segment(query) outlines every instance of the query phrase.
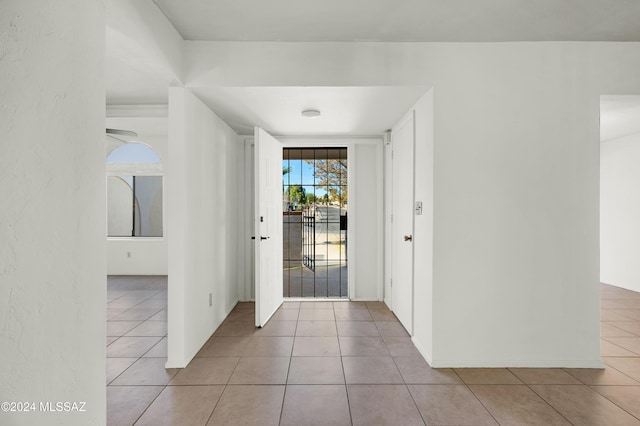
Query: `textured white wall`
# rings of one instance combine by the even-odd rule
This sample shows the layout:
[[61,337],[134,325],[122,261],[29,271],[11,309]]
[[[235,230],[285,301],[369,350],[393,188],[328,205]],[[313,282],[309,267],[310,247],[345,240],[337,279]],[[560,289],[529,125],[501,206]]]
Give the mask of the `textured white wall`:
[[601,224],[601,281],[607,283],[640,292],[640,134],[636,134],[601,143],[601,196],[600,200]]
[[168,244],[166,239],[148,238],[110,238],[107,243],[107,260],[108,264],[107,271],[108,275],[167,275],[168,272],[167,249]]
[[[606,93],[640,94],[640,43],[233,43],[185,42],[185,80],[190,86],[211,85],[247,86],[308,85],[421,85],[434,86],[433,363],[438,366],[601,366],[599,351],[599,97]],[[258,68],[250,66],[247,59],[265,65]]]
[[[238,301],[237,282],[237,262],[240,211],[236,211],[239,203],[238,165],[241,145],[235,132],[187,89],[175,87],[169,91],[169,158],[166,171],[167,211],[169,252],[168,367],[185,367]],[[209,293],[213,297],[213,306],[209,306]]]
[[67,0],[45,1],[3,0],[0,12],[0,190],[1,198],[0,225],[0,401],[85,402],[85,412],[55,413],[0,413],[0,425],[105,425],[105,303],[106,297],[105,240],[104,113],[103,59],[104,55],[104,12],[102,2],[95,0]]

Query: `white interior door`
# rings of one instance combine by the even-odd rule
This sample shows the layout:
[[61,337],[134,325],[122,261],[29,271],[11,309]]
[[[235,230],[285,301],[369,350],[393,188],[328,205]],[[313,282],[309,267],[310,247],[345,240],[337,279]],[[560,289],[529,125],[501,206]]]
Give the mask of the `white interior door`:
[[415,143],[414,120],[414,114],[413,110],[392,129],[392,208],[393,212],[392,221],[392,310],[409,333],[413,335],[413,261],[414,197],[414,147]]
[[282,230],[282,144],[261,128],[255,127],[255,150],[254,154],[255,176],[255,227],[255,292],[256,326],[263,327],[283,302],[283,282],[282,267],[283,263]]

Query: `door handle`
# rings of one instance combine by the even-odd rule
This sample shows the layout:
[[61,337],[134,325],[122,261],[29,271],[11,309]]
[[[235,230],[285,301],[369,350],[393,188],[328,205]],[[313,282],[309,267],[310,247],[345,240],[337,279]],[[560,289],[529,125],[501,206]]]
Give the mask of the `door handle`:
[[404,237],[404,241],[412,241],[412,236],[410,235],[405,235]]
[[269,237],[265,237],[261,236],[260,239],[261,240],[265,240],[269,239]]

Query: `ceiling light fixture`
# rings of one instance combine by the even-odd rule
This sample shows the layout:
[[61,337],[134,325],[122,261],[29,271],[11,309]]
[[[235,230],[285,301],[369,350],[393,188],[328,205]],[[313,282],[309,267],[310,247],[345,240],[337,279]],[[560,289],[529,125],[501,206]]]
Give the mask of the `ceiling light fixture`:
[[120,137],[118,136],[138,137],[138,134],[132,131],[126,130],[114,129],[106,128],[106,136],[110,137],[124,143],[128,143],[131,142]]
[[311,109],[307,109],[309,110],[303,110],[302,112],[302,116],[304,117],[311,118],[315,118],[320,116],[321,114],[319,110]]
[[127,130],[114,129],[106,128],[106,133],[108,134],[112,134],[126,136],[131,136],[135,137],[139,136],[135,132]]

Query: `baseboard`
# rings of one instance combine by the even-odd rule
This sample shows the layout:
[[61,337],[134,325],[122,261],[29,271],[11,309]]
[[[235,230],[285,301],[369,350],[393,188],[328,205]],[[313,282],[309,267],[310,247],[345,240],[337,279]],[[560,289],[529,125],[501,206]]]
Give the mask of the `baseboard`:
[[344,298],[326,297],[321,298],[319,297],[286,297],[282,300],[285,302],[345,302],[350,300]]
[[426,352],[424,349],[423,345],[414,337],[416,336],[412,336],[411,339],[414,345],[418,351],[426,361],[429,365],[433,367],[431,357]]
[[412,341],[418,351],[432,368],[574,368],[597,369],[604,369],[605,366],[601,359],[595,360],[483,360],[435,360],[426,353],[422,344],[413,335]]
[[[204,345],[204,343],[199,347],[192,353],[188,355],[185,359],[179,360],[168,360],[165,364],[165,368],[186,368],[189,364],[195,357],[196,355]],[[206,344],[206,339],[205,342]]]
[[186,368],[186,367],[190,361],[182,360],[169,360],[169,358],[165,364],[165,369],[171,369],[169,368],[177,369]]
[[476,360],[448,360],[434,359],[427,353],[419,340],[412,336],[412,342],[418,351],[432,368],[573,368],[596,369],[604,369],[605,366],[601,359],[593,360]]
[[165,364],[165,368],[186,368],[189,364],[195,357],[204,345],[220,326],[239,302],[240,301],[236,301],[230,309],[228,309],[223,320],[218,323],[213,330],[209,336],[193,353],[189,354],[186,358],[178,360],[168,359]]
[[605,369],[604,363],[600,360],[483,360],[426,360],[432,368],[573,368],[596,369]]

